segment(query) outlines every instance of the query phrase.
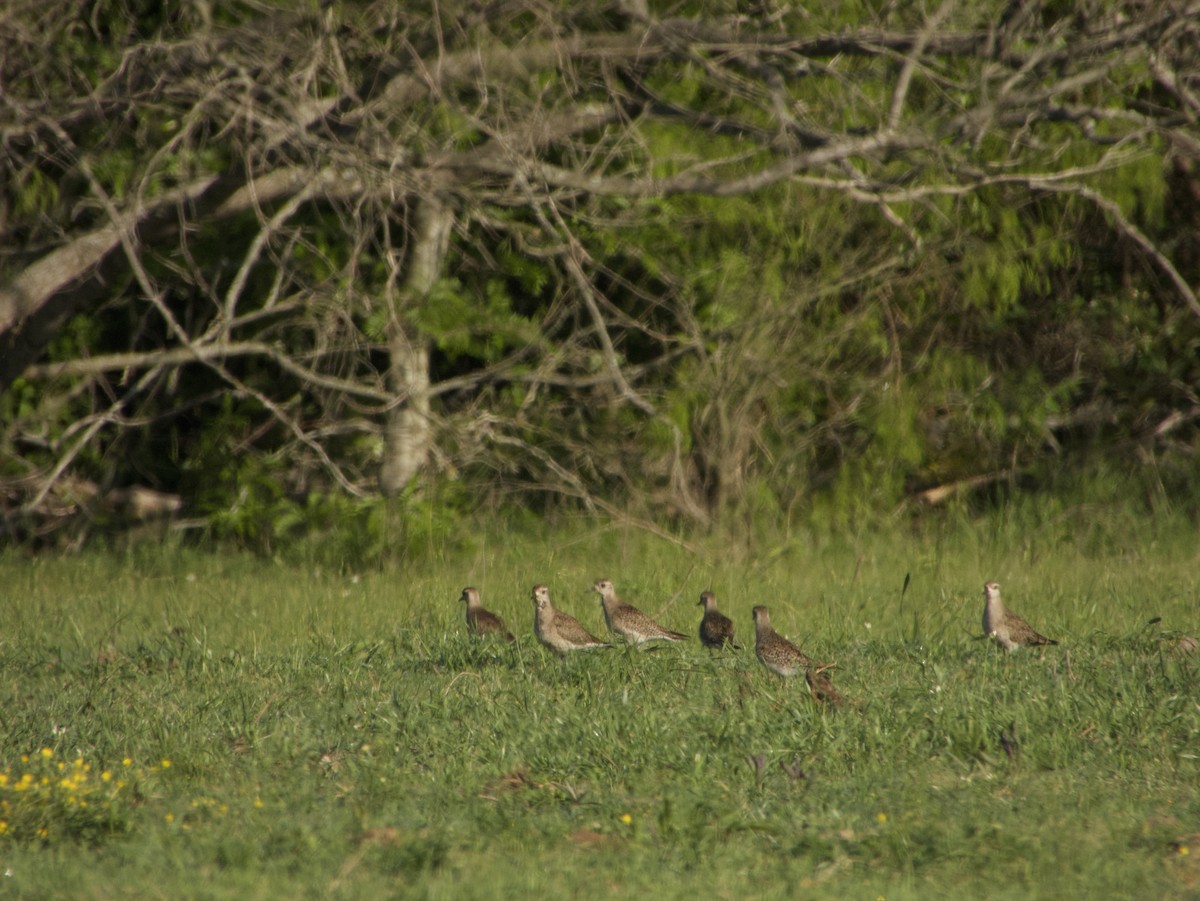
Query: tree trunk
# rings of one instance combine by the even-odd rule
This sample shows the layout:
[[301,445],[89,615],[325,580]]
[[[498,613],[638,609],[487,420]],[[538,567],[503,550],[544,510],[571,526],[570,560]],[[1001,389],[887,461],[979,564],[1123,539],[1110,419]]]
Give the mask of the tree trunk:
[[404,311],[426,301],[443,268],[453,222],[453,212],[444,200],[432,194],[416,201],[407,273],[401,295],[401,302],[395,312],[388,335],[389,363],[388,386],[401,401],[389,412],[384,432],[384,455],[380,472],[380,490],[386,496],[394,496],[402,492],[427,459],[432,437],[430,409],[429,341],[405,322]]

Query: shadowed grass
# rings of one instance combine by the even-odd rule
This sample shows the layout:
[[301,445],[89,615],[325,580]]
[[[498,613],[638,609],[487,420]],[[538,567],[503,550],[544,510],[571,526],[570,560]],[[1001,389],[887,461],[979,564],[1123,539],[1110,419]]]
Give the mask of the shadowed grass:
[[[917,537],[881,536],[822,546],[786,543],[759,557],[723,548],[698,556],[641,535],[603,529],[550,540],[512,539],[400,572],[338,572],[182,552],[48,559],[0,558],[9,610],[0,640],[0,766],[17,772],[31,753],[114,772],[127,760],[145,776],[108,819],[75,838],[62,811],[46,809],[46,834],[0,833],[4,887],[19,896],[111,897],[112,885],[142,897],[585,896],[652,892],[655,897],[1186,897],[1199,887],[1200,659],[1171,654],[1157,638],[1176,629],[1195,634],[1200,581],[1194,531],[1158,535],[1148,523],[1135,543],[1047,527],[1036,535],[991,524]],[[699,591],[713,587],[747,649],[710,654],[696,642],[644,652],[620,647],[558,659],[532,638],[529,586],[544,580],[560,606],[606,635],[591,582],[611,576],[624,596],[671,627],[694,635]],[[816,658],[837,660],[834,678],[850,704],[838,712],[814,706],[801,679],[782,682],[754,660],[749,610],[768,603],[778,629]],[[999,578],[1013,607],[1062,646],[1008,655],[977,639],[984,578]],[[470,583],[519,636],[518,644],[468,641],[458,597]]]

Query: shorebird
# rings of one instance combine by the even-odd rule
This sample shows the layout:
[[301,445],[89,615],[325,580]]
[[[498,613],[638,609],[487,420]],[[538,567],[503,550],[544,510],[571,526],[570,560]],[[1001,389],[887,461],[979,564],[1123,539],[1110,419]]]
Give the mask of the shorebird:
[[1185,635],[1161,639],[1169,650],[1174,654],[1178,656],[1185,656],[1196,653],[1200,646],[1200,641],[1196,637]]
[[537,584],[532,588],[531,597],[535,607],[534,631],[539,641],[552,650],[563,655],[568,652],[610,646],[591,634],[572,616],[556,609],[551,603],[548,588],[542,584]]
[[818,702],[834,707],[841,707],[846,703],[843,697],[834,687],[824,668],[820,667],[810,667],[806,669],[806,680],[812,697]]
[[760,605],[753,608],[753,617],[756,635],[756,656],[765,667],[782,677],[790,677],[814,667],[819,671],[828,667],[817,663],[807,656],[794,645],[775,631],[770,622],[768,608]]
[[1045,637],[1037,632],[1022,618],[1005,607],[1001,599],[1000,584],[994,581],[987,581],[984,586],[985,606],[982,619],[983,628],[985,635],[993,638],[1005,649],[1011,651],[1024,646],[1057,645],[1057,641]]
[[621,600],[617,595],[612,582],[607,579],[600,579],[594,583],[591,589],[599,594],[608,628],[631,644],[638,645],[655,640],[682,641],[687,639],[685,635],[664,628],[643,612]]
[[468,631],[472,636],[479,637],[487,635],[497,635],[512,643],[515,639],[500,617],[482,607],[478,589],[474,587],[465,587],[462,592],[460,599],[466,606],[466,620]]
[[718,649],[722,648],[727,644],[736,649],[741,647],[735,640],[735,626],[732,620],[717,610],[715,594],[711,591],[705,591],[701,593],[698,605],[704,607],[704,613],[699,626],[699,636],[701,641],[705,646]]

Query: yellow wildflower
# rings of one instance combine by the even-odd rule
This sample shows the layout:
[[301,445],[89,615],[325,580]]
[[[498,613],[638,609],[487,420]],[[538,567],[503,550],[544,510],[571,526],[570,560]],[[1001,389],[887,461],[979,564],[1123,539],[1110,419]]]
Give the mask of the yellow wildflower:
[[624,813],[619,818],[621,822],[627,825],[631,824],[633,819],[631,813]]
[[43,747],[40,752],[42,757],[48,759],[54,756],[54,750],[48,747]]

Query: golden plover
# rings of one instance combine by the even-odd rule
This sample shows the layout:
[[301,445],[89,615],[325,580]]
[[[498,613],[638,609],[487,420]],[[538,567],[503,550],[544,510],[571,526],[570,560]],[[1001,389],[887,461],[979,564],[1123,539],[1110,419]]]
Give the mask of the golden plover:
[[987,581],[984,586],[985,606],[982,619],[983,628],[985,635],[993,638],[1008,651],[1025,646],[1057,645],[1058,641],[1049,639],[1035,631],[1025,620],[1005,607],[1001,599],[1000,584],[994,581]]
[[813,666],[806,669],[806,680],[812,697],[819,703],[834,707],[843,707],[846,701],[833,685],[824,668]]
[[547,647],[561,655],[568,652],[610,646],[591,634],[572,616],[556,609],[551,603],[548,588],[542,584],[538,584],[533,587],[531,595],[535,608],[534,630],[539,641]]
[[735,626],[732,620],[717,610],[715,594],[711,591],[705,591],[701,593],[698,605],[704,607],[704,613],[699,626],[699,636],[701,641],[705,646],[718,649],[722,648],[727,644],[736,649],[741,647],[735,639]]
[[768,608],[760,605],[753,608],[753,617],[756,635],[755,654],[764,666],[782,677],[790,677],[810,668],[823,668],[775,631],[770,622]]
[[679,641],[687,640],[685,635],[664,628],[643,612],[621,600],[617,595],[612,582],[607,579],[600,579],[594,583],[592,590],[599,594],[608,628],[631,644],[637,645],[656,640]]
[[465,587],[459,600],[464,602],[466,606],[466,622],[469,633],[473,636],[479,637],[487,635],[495,635],[503,638],[510,642],[516,641],[500,617],[482,607],[478,589],[474,587]]

